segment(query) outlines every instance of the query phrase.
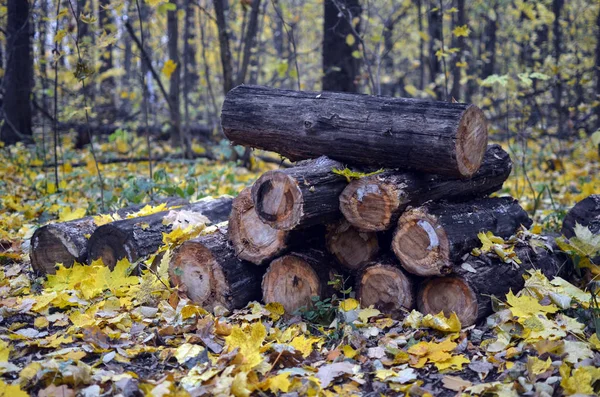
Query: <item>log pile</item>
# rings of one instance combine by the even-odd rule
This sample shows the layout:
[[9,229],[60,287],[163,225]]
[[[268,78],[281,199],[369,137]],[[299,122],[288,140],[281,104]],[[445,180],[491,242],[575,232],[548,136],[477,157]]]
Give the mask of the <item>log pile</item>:
[[[559,274],[565,261],[549,250],[522,244],[515,248],[524,265],[518,268],[494,255],[471,256],[472,250],[481,247],[480,232],[489,232],[506,239],[532,224],[525,211],[510,197],[489,198],[490,194],[499,191],[512,170],[511,158],[499,145],[488,145],[487,122],[481,110],[474,105],[327,92],[311,93],[241,85],[228,93],[224,102],[221,121],[224,133],[234,143],[273,151],[297,162],[293,167],[265,172],[253,185],[245,188],[227,207],[212,218],[205,208],[199,210],[215,223],[228,216],[228,227],[219,227],[216,233],[185,242],[171,255],[169,272],[172,283],[192,300],[210,310],[220,305],[232,311],[255,299],[282,304],[288,316],[312,305],[315,297],[330,298],[338,285],[351,286],[364,307],[372,306],[396,317],[414,308],[433,314],[456,312],[465,327],[491,313],[491,294],[502,298],[511,288],[515,291],[523,286],[522,274],[529,268],[538,268],[550,275]],[[100,256],[109,267],[125,256],[132,262],[157,250],[161,234],[170,228],[162,213],[150,217],[114,222],[94,230],[86,251],[89,260]]]

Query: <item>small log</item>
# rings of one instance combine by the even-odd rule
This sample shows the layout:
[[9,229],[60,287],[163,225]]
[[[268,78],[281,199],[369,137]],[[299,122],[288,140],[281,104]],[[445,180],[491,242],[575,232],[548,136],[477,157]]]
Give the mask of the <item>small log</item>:
[[438,175],[391,170],[352,181],[344,190],[340,196],[340,209],[346,219],[353,225],[361,230],[370,231],[384,231],[395,225],[401,213],[410,205],[418,205],[430,200],[444,199],[449,200],[459,199],[463,201],[470,198],[487,195],[501,189],[503,182],[509,177],[512,167],[512,163],[509,155],[498,145],[494,144],[488,147],[481,166],[471,179],[450,178]]
[[530,269],[540,270],[547,277],[563,276],[570,271],[571,265],[567,258],[561,254],[551,238],[549,238],[548,246],[555,248],[553,252],[543,247],[532,247],[527,244],[520,244],[514,249],[522,263],[518,266],[503,262],[497,255],[484,255],[477,257],[469,255],[454,268],[451,276],[431,278],[421,284],[417,297],[417,304],[418,310],[425,314],[437,314],[442,311],[447,317],[454,311],[460,320],[463,327],[473,325],[492,313],[492,295],[503,301],[507,293],[511,290],[516,293],[524,287],[523,275]]
[[574,230],[577,223],[587,228],[594,234],[600,234],[600,194],[593,194],[577,203],[567,214],[564,219],[561,232],[565,237],[570,238],[574,237],[575,233]]
[[368,307],[372,306],[384,313],[390,315],[395,318],[399,318],[400,316],[413,308],[415,303],[415,286],[411,275],[402,270],[395,259],[389,256],[385,256],[366,265],[357,279],[357,297],[360,302],[362,307]]
[[283,230],[290,230],[325,223],[340,217],[339,204],[339,196],[347,183],[345,179],[333,173],[332,168],[344,168],[342,164],[324,157],[318,159],[299,163],[297,166],[283,170],[275,170],[264,173],[254,184],[252,188],[252,197],[256,212],[261,220],[276,229]]
[[91,236],[88,248],[88,262],[101,258],[104,265],[113,268],[119,260],[126,258],[132,263],[153,253],[163,244],[163,233],[171,233],[173,224],[164,224],[163,220],[173,211],[188,211],[201,214],[208,218],[213,225],[227,220],[230,214],[233,199],[228,196],[224,197],[204,199],[176,210],[165,211],[146,216],[118,221],[99,227]]
[[326,155],[334,159],[354,164],[373,165],[391,168],[401,168],[460,177],[470,177],[479,169],[487,144],[487,130],[486,119],[482,111],[474,105],[332,92],[302,92],[247,85],[241,85],[228,92],[222,108],[221,123],[224,133],[233,143],[277,152],[294,161]]
[[271,262],[262,280],[262,287],[263,299],[264,303],[278,302],[282,304],[287,315],[292,315],[301,308],[310,308],[313,303],[311,297],[317,296],[323,299],[331,296],[334,292],[328,282],[334,279],[337,273],[334,264],[334,260],[322,251],[314,249],[309,249],[301,252],[295,252],[281,257]]
[[392,249],[404,268],[410,273],[422,276],[437,276],[449,273],[454,263],[464,255],[480,245],[478,233],[490,231],[497,236],[505,238],[514,234],[521,225],[528,227],[533,223],[526,213],[512,197],[478,199],[463,203],[433,202],[408,210],[400,217],[392,242]]
[[362,232],[354,227],[346,220],[341,220],[330,225],[326,237],[326,243],[328,251],[335,257],[340,264],[350,271],[357,271],[362,265],[375,259],[379,251],[379,244],[377,234],[370,232]]
[[[30,257],[33,270],[41,274],[54,274],[56,270],[56,264],[60,263],[69,268],[75,263],[87,263],[89,238],[98,227],[94,221],[93,215],[66,222],[49,224],[38,228],[34,233],[31,239],[31,250]],[[141,209],[145,205],[134,205],[115,211],[119,216],[124,217]],[[189,204],[186,200],[175,198],[170,198],[162,201],[171,206]]]
[[229,310],[242,308],[251,301],[260,299],[260,286],[261,278],[264,272],[259,268],[248,262],[243,261],[237,258],[227,239],[227,230],[223,228],[213,233],[186,241],[174,251],[169,264],[169,274],[172,284],[178,287],[179,291],[185,293],[189,299],[211,312],[218,304]]

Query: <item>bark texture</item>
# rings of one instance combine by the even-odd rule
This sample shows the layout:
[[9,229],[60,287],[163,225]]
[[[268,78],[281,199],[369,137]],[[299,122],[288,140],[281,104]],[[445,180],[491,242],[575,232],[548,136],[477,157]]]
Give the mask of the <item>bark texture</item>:
[[595,194],[587,197],[576,204],[567,214],[563,221],[562,232],[567,238],[571,238],[575,236],[574,230],[577,223],[588,228],[593,234],[600,234],[600,194]]

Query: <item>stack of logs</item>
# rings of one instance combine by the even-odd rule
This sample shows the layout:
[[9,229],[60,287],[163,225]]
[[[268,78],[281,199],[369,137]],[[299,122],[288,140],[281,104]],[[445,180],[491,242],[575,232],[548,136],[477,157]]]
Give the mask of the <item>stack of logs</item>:
[[[499,145],[488,145],[487,122],[481,110],[474,105],[327,92],[311,93],[241,85],[228,92],[224,103],[221,122],[224,133],[233,143],[273,151],[297,162],[293,167],[266,172],[233,200],[222,198],[182,207],[203,213],[215,224],[228,217],[228,226],[219,225],[217,232],[184,242],[172,255],[169,273],[172,282],[192,300],[210,310],[219,305],[231,310],[242,307],[252,300],[282,303],[288,315],[312,304],[312,296],[331,297],[335,278],[354,285],[357,298],[364,307],[372,306],[395,317],[415,307],[425,313],[456,312],[465,327],[491,313],[491,295],[502,297],[511,289],[515,292],[523,287],[523,274],[533,267],[552,277],[564,269],[562,258],[550,250],[525,244],[515,247],[522,264],[517,267],[491,255],[472,256],[470,251],[482,245],[477,234],[488,231],[506,239],[532,223],[524,210],[511,197],[489,198],[490,194],[499,190],[511,172],[511,158]],[[89,261],[100,257],[110,267],[123,257],[133,261],[155,252],[170,224],[164,222],[166,212],[145,217],[129,219],[82,231],[92,234],[84,251],[74,243],[60,258],[56,254],[44,263],[51,272],[55,261]],[[69,239],[55,230],[43,239],[43,227],[32,240],[32,265],[42,271],[40,247]]]

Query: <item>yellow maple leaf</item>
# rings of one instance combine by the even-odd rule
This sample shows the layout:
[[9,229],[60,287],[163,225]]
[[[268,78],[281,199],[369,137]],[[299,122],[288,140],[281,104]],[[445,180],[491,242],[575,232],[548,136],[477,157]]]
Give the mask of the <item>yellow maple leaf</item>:
[[59,212],[59,221],[61,222],[65,222],[73,220],[82,218],[84,217],[86,213],[86,209],[84,208],[80,208],[73,211],[68,207],[66,207]]
[[225,338],[229,351],[239,348],[238,354],[243,358],[243,364],[239,367],[243,370],[249,370],[260,364],[264,360],[260,353],[260,349],[266,336],[266,328],[262,323],[256,322],[249,326],[248,329],[243,329],[238,326],[234,326],[231,331],[231,334]]
[[291,346],[298,351],[300,351],[305,359],[312,352],[313,348],[312,347],[313,345],[321,339],[317,337],[312,337],[306,338],[303,334],[298,336],[294,337],[290,343]]
[[179,364],[183,365],[187,361],[199,355],[204,349],[202,346],[189,343],[184,343],[177,348],[175,352],[175,357]]
[[0,381],[0,397],[27,397],[30,395],[21,389],[19,385],[12,385],[8,384],[1,380]]
[[506,296],[507,302],[510,306],[510,310],[514,317],[518,317],[521,319],[526,319],[531,316],[540,313],[556,313],[559,309],[554,305],[548,305],[544,306],[539,303],[536,299],[526,295],[522,295],[518,297],[513,294],[511,289]]
[[101,226],[121,219],[121,217],[116,213],[112,214],[104,214],[93,216],[94,222],[96,226]]
[[290,373],[288,372],[283,372],[275,376],[268,378],[259,385],[262,390],[265,391],[269,390],[271,392],[275,394],[282,392],[287,393],[289,390],[292,383],[289,379]]
[[463,355],[456,355],[448,359],[443,361],[435,362],[434,364],[439,371],[456,370],[462,370],[462,365],[470,363],[470,360]]
[[147,205],[138,211],[133,213],[127,214],[126,218],[130,219],[131,218],[135,218],[145,216],[164,211],[168,208],[166,203],[162,203],[162,204],[155,206]]
[[421,326],[427,327],[438,330],[444,332],[459,332],[461,328],[461,324],[459,319],[455,312],[451,313],[450,317],[446,318],[442,312],[441,312],[434,316],[430,314],[427,315],[422,319]]
[[378,310],[373,308],[367,308],[359,311],[358,316],[360,320],[364,323],[368,322],[369,318],[377,316],[382,313]]
[[580,395],[596,395],[593,385],[596,381],[600,380],[600,368],[589,366],[585,366],[579,367],[571,371],[571,369],[567,363],[563,363],[560,368],[559,371],[562,378],[560,384],[567,395],[577,394]]
[[353,348],[349,345],[344,345],[342,348],[343,355],[351,359],[355,357],[358,353],[358,351]]
[[359,307],[359,303],[356,299],[350,298],[348,298],[341,302],[339,306],[341,310],[346,311],[350,311],[358,308]]
[[8,362],[9,356],[12,349],[10,344],[2,340],[0,340],[0,362]]
[[167,60],[163,66],[162,71],[163,75],[165,75],[165,77],[170,78],[172,74],[176,69],[178,65],[173,60],[169,59],[170,60]]
[[470,33],[470,30],[468,26],[466,25],[462,25],[464,26],[459,26],[454,29],[453,29],[452,33],[453,33],[455,37],[468,37]]

